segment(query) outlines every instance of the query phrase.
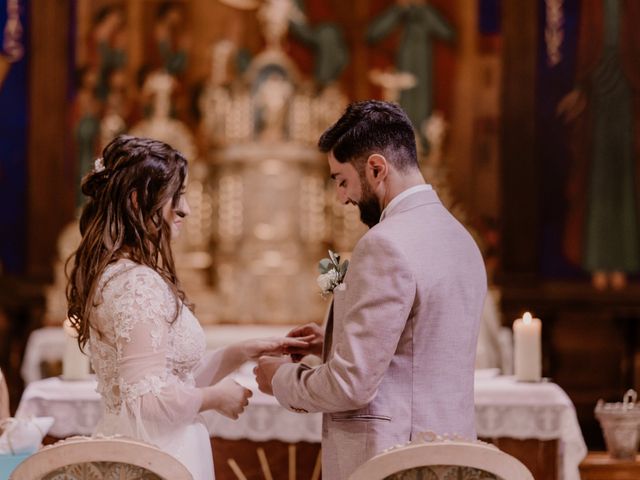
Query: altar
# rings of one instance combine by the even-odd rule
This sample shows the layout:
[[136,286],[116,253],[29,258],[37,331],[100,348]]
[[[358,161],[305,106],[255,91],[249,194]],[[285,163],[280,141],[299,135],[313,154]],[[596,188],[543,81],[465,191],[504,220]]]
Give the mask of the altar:
[[[553,479],[576,480],[580,478],[578,468],[587,451],[577,420],[573,405],[563,390],[554,383],[517,383],[513,377],[495,376],[493,371],[478,371],[475,384],[476,424],[479,437],[497,444],[525,463],[538,480]],[[202,416],[212,438],[217,479],[237,479],[229,464],[239,469],[249,478],[260,478],[261,467],[258,449],[262,450],[272,473],[296,469],[299,478],[311,478],[316,467],[321,437],[321,415],[293,413],[281,407],[274,398],[258,391],[251,373],[252,364],[247,364],[234,376],[238,382],[252,389],[254,394],[244,414],[235,422],[214,412],[204,412]],[[48,442],[74,435],[90,435],[100,417],[101,406],[94,379],[79,381],[64,381],[56,377],[31,382],[26,388],[17,411],[16,416],[53,416],[56,420],[49,433]],[[552,453],[545,456],[539,453],[545,449]]]

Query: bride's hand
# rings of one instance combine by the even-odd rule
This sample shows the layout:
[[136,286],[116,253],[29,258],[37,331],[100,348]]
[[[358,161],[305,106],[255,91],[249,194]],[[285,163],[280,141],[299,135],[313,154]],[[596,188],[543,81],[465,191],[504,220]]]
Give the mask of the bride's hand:
[[226,416],[236,420],[248,404],[248,400],[252,395],[252,391],[242,386],[230,378],[226,378],[215,384],[205,389],[205,397],[203,403],[203,410],[213,409]]
[[308,336],[295,338],[289,337],[271,337],[267,338],[250,340],[245,342],[244,347],[245,354],[248,359],[256,359],[262,356],[279,356],[288,353],[292,349],[305,349],[309,348],[309,341],[313,338]]
[[306,355],[310,354],[320,356],[322,353],[324,338],[324,331],[320,326],[315,323],[311,323],[295,328],[288,333],[287,336],[292,338],[303,339],[308,343],[307,347],[302,348],[296,347],[289,347],[287,351],[295,362],[299,361]]

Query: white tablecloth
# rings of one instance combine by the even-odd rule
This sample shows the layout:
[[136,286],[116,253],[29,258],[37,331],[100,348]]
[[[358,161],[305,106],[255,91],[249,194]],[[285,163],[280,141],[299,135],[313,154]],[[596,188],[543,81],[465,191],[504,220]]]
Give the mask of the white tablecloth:
[[[567,395],[560,387],[552,383],[518,383],[511,377],[484,378],[478,374],[475,385],[477,435],[486,438],[508,437],[522,439],[559,440],[559,452],[560,470],[565,480],[580,480],[578,465],[586,455],[587,451],[578,423],[574,407]],[[278,440],[291,443],[300,441],[319,442],[321,438],[321,416],[317,414],[300,415],[280,407],[275,399],[258,391],[250,373],[251,366],[246,366],[235,376],[239,382],[252,389],[254,395],[244,414],[236,422],[213,412],[204,412],[203,417],[211,435],[231,440],[248,439],[255,441]],[[16,415],[52,416],[57,419],[49,433],[55,437],[62,438],[76,434],[90,435],[99,418],[101,408],[99,395],[95,392],[96,384],[95,380],[68,382],[55,377],[30,383],[25,390]]]
[[26,384],[41,378],[41,362],[44,361],[50,362],[63,359],[65,343],[65,334],[62,327],[45,327],[33,331],[29,337],[25,348],[25,352],[21,369],[21,375]]
[[486,438],[509,437],[519,439],[537,439],[544,440],[559,439],[559,470],[564,480],[580,480],[579,465],[586,455],[587,449],[578,422],[574,405],[564,391],[556,384],[550,382],[534,383],[526,383],[516,382],[514,377],[498,377],[490,379],[476,379],[475,392],[476,427],[478,436]]

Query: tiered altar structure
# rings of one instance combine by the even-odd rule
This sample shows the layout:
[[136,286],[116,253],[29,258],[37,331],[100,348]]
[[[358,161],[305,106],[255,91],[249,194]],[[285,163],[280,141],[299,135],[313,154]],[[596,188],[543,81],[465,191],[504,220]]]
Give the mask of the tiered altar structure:
[[202,117],[201,129],[209,149],[204,156],[210,167],[210,184],[214,195],[213,230],[211,249],[213,254],[212,273],[218,297],[217,321],[239,323],[302,323],[321,319],[325,306],[315,281],[318,274],[316,266],[328,247],[349,251],[362,232],[345,225],[357,225],[357,210],[334,205],[327,181],[326,160],[316,147],[317,138],[344,110],[346,99],[334,85],[318,91],[300,72],[281,47],[282,38],[286,33],[289,19],[282,10],[282,2],[264,2],[258,13],[267,45],[253,60],[243,75],[232,79],[227,73],[232,49],[226,42],[214,47],[213,72],[201,99]]

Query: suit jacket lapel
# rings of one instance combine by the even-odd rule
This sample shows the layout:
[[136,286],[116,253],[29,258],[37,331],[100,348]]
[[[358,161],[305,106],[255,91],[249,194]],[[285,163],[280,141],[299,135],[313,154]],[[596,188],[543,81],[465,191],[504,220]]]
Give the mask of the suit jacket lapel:
[[332,299],[327,315],[325,326],[325,331],[323,344],[322,359],[323,363],[327,361],[327,358],[331,350],[333,327],[333,307],[334,303],[333,299]]

